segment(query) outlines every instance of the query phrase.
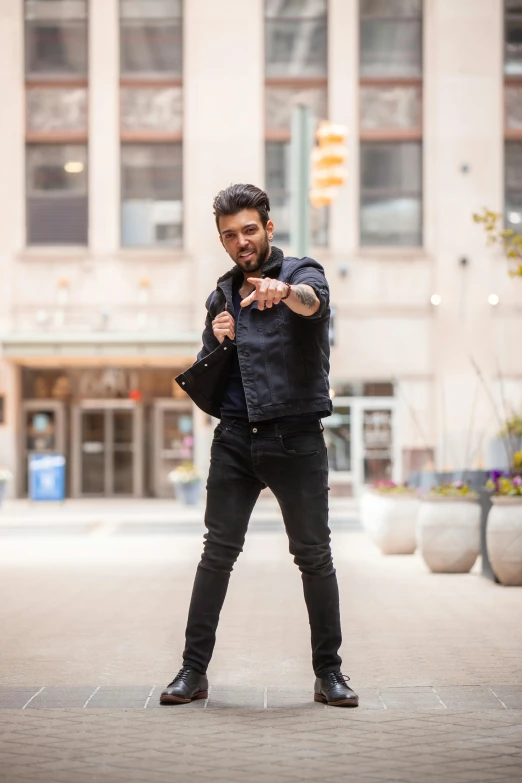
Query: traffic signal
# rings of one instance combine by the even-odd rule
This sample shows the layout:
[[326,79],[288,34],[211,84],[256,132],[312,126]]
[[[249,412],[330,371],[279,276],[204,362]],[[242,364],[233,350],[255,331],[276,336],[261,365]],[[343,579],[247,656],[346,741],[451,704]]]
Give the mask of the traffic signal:
[[345,126],[325,121],[320,124],[316,135],[318,144],[311,152],[311,180],[310,201],[313,207],[326,206],[332,203],[339,187],[345,183],[347,176],[347,170],[345,166],[347,159],[347,150],[346,146],[347,130]]

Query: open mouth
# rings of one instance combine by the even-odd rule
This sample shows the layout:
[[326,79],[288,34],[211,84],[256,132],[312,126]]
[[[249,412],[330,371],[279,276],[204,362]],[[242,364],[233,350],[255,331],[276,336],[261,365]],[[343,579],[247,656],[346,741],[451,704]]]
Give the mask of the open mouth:
[[244,262],[252,260],[254,256],[254,251],[247,251],[249,252],[241,253],[239,254],[239,258]]

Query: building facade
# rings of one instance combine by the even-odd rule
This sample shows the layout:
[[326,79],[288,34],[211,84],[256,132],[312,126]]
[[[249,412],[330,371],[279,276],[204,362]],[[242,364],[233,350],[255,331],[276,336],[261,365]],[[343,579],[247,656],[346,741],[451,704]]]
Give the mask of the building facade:
[[[501,411],[522,406],[522,281],[509,277],[504,257],[487,246],[471,215],[485,206],[502,212],[515,230],[522,215],[522,3],[508,0],[221,0],[2,0],[0,22],[0,91],[5,109],[0,151],[0,462],[15,473],[11,495],[27,495],[27,462],[31,453],[65,453],[69,496],[168,496],[168,470],[192,458],[205,471],[213,424],[178,390],[173,378],[192,361],[199,347],[206,297],[230,263],[219,243],[212,215],[212,197],[231,182],[252,182],[268,188],[278,244],[290,253],[290,116],[295,101],[308,103],[317,121],[328,118],[349,130],[349,178],[331,207],[312,212],[312,254],[324,264],[332,290],[332,393],[336,412],[325,423],[334,492],[347,495],[378,478],[404,479],[410,471],[432,466],[457,469],[487,464],[490,440],[500,428],[490,395]],[[481,370],[487,393],[474,371],[471,358]]]

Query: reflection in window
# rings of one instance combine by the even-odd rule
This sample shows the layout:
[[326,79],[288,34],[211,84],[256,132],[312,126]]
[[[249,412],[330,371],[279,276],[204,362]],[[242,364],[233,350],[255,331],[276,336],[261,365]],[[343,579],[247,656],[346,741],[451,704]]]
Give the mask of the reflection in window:
[[182,239],[182,146],[178,143],[170,144],[122,144],[122,245],[127,246],[180,246]]
[[506,128],[511,129],[522,130],[522,87],[520,86],[506,85],[505,90],[506,112]]
[[269,19],[266,23],[266,77],[296,77],[301,78],[324,77],[327,71],[327,29],[325,16],[317,19]]
[[380,143],[370,142],[361,145],[361,244],[378,246],[391,245],[420,246],[422,241],[422,148],[419,142]]
[[360,0],[360,76],[373,77],[417,77],[421,75],[422,65],[422,0]]
[[87,150],[85,145],[51,144],[32,144],[27,147],[27,220],[28,243],[33,244],[61,244],[70,245],[87,243],[88,206],[87,201]]
[[505,204],[505,223],[506,227],[520,233],[522,221],[522,142],[507,142],[505,146],[505,181],[506,185]]
[[364,483],[374,483],[381,480],[391,479],[392,469],[392,414],[390,410],[366,410],[363,415]]
[[122,75],[182,76],[182,35],[181,0],[121,0],[120,7],[121,22],[120,41],[121,71]]
[[26,49],[26,75],[31,76],[72,76],[87,75],[87,0],[25,0]]
[[505,0],[505,48],[504,71],[506,75],[522,75],[522,2],[519,0]]
[[352,467],[351,460],[351,421],[350,408],[335,406],[334,413],[329,417],[323,420],[325,441],[328,453],[328,461],[330,470],[335,471],[351,471]]
[[[290,241],[290,149],[290,142],[266,142],[266,188],[271,202],[271,218],[275,224],[274,241],[287,245]],[[328,218],[328,211],[324,209],[310,209],[312,243],[321,247],[327,244]]]

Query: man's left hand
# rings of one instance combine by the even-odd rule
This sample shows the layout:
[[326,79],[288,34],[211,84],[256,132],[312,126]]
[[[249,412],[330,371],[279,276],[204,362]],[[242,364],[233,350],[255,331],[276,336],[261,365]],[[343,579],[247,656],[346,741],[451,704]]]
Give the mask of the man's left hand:
[[247,307],[255,301],[258,301],[258,310],[264,310],[280,303],[281,299],[287,294],[288,288],[287,284],[279,280],[267,278],[253,277],[248,279],[248,282],[255,286],[254,290],[244,299],[241,302],[241,307]]

